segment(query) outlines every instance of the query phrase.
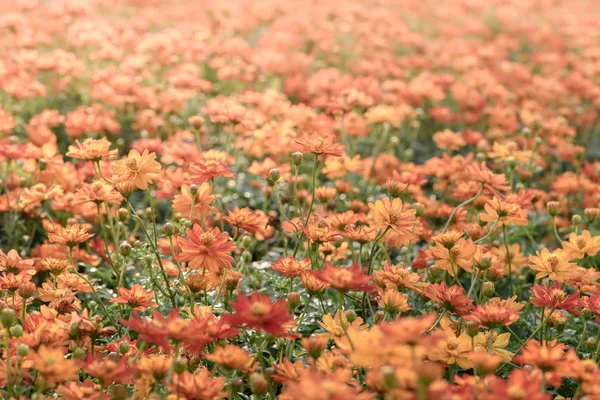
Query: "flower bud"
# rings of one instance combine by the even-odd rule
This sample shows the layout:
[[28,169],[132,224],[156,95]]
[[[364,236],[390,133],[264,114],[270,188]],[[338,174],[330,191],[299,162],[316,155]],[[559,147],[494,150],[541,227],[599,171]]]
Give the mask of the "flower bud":
[[19,344],[17,348],[17,355],[21,357],[24,357],[28,355],[30,349],[28,345],[24,344]]
[[475,337],[479,332],[479,324],[476,322],[470,320],[466,322],[465,330],[468,336],[473,337]]
[[199,116],[192,116],[188,118],[188,122],[192,128],[193,127],[195,129],[199,129],[204,125],[205,121],[203,117]]
[[186,360],[182,358],[178,358],[174,361],[173,368],[174,372],[178,373],[179,374],[183,373],[187,368],[188,366]]
[[322,353],[326,348],[329,340],[322,336],[312,336],[308,338],[302,339],[302,344],[309,356],[315,359],[319,358]]
[[300,152],[295,152],[293,153],[292,154],[292,160],[295,165],[298,166],[302,163],[303,159],[303,154]]
[[424,207],[425,207],[422,203],[418,202],[417,202],[412,205],[412,208],[416,210],[415,216],[417,217],[421,217],[424,213]]
[[269,387],[269,383],[263,375],[259,373],[255,373],[250,376],[250,384],[253,394],[257,396],[261,396],[267,392]]
[[490,281],[487,281],[483,283],[483,287],[482,289],[484,296],[488,297],[492,297],[494,295],[495,291],[495,287],[494,283]]
[[398,382],[394,368],[390,366],[384,366],[380,369],[383,380],[383,383],[386,388],[393,388],[397,386]]
[[119,352],[123,354],[129,353],[130,347],[129,343],[125,342],[121,342],[119,345]]
[[246,251],[243,251],[241,256],[245,263],[251,261],[252,257],[252,255],[249,251],[245,250]]
[[547,201],[546,207],[548,212],[551,216],[555,216],[559,214],[560,210],[560,203],[556,201],[549,201],[548,203]]
[[121,255],[125,257],[126,257],[131,253],[132,249],[131,245],[128,242],[124,242],[120,244],[119,249]]
[[164,224],[162,228],[164,234],[168,237],[172,236],[175,232],[175,228],[173,224],[170,222],[168,222]]
[[242,235],[241,241],[242,245],[244,248],[248,248],[252,243],[252,237],[248,235],[244,235],[243,237]]
[[378,310],[375,314],[374,318],[374,322],[375,324],[379,323],[383,321],[385,316],[385,312],[381,310]]
[[238,378],[235,378],[231,380],[231,387],[235,389],[241,389],[244,385],[244,383],[242,379]]
[[573,226],[575,226],[576,227],[581,225],[583,220],[581,216],[577,214],[574,214],[571,219]]
[[69,336],[73,339],[77,339],[81,337],[81,332],[79,324],[76,322],[72,322],[69,329]]
[[272,182],[277,182],[280,178],[280,171],[276,168],[274,168],[270,170],[268,176],[268,180]]
[[584,211],[584,215],[587,222],[591,223],[595,221],[600,213],[600,209],[598,208],[586,208]]
[[129,217],[129,213],[127,209],[123,208],[119,208],[117,212],[118,219],[122,222],[125,222]]
[[9,308],[4,308],[0,313],[0,321],[2,324],[4,328],[10,328],[16,321],[17,320],[15,314],[13,310]]
[[596,350],[597,348],[598,341],[597,340],[595,337],[589,337],[586,341],[586,348],[591,352]]
[[483,256],[482,256],[480,264],[479,263],[479,268],[484,269],[484,270],[490,268],[492,265],[492,259],[489,255],[485,255]]
[[23,327],[20,325],[19,324],[12,326],[10,329],[10,333],[12,337],[21,337],[23,334]]
[[294,310],[300,303],[301,298],[299,293],[297,292],[289,292],[287,295],[287,299],[288,307],[292,310]]
[[408,185],[399,181],[391,179],[387,179],[386,184],[386,188],[390,196],[394,198],[400,197],[405,190],[407,189]]
[[594,317],[594,313],[590,310],[586,308],[585,307],[582,311],[582,317],[587,320],[589,320]]
[[80,347],[77,348],[72,351],[72,354],[74,358],[83,359],[86,357],[86,353],[84,349]]
[[198,194],[199,190],[198,186],[195,184],[191,184],[189,187],[189,193],[193,195],[194,195]]
[[344,312],[345,318],[349,323],[353,323],[357,318],[358,317],[356,312],[353,310],[348,310]]

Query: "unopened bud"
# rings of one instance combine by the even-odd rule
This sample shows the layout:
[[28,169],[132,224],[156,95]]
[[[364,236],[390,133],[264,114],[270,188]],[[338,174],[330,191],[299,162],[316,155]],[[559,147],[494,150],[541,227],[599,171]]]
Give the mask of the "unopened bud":
[[189,186],[189,190],[190,194],[194,195],[198,194],[199,190],[198,186],[196,184],[192,184]]
[[390,366],[383,366],[380,371],[381,371],[382,376],[384,385],[386,388],[393,388],[397,386],[398,382],[394,368]]
[[121,354],[125,354],[128,353],[130,349],[130,345],[126,342],[121,342],[119,345],[119,351]]
[[174,372],[178,373],[179,374],[183,373],[186,370],[188,366],[186,360],[182,358],[177,358],[174,363],[173,366]]
[[295,152],[293,153],[292,154],[292,160],[295,165],[298,166],[302,163],[303,159],[303,154],[300,152]]
[[556,201],[549,201],[548,203],[547,201],[546,207],[548,212],[551,216],[555,216],[559,214],[560,210],[560,203]]
[[586,308],[585,307],[582,311],[582,317],[587,320],[590,320],[594,315],[594,313],[590,310]]
[[121,255],[125,257],[126,257],[131,253],[132,249],[131,245],[128,242],[124,242],[120,244],[119,249]]
[[83,359],[85,358],[86,354],[85,350],[83,348],[79,347],[75,349],[72,354],[74,358]]
[[349,323],[353,323],[357,318],[358,317],[357,313],[353,310],[348,310],[344,312],[344,314],[346,319]]
[[171,222],[167,222],[163,225],[162,229],[164,234],[168,237],[172,236],[175,232],[175,228],[173,224]]
[[287,299],[288,307],[292,310],[294,310],[300,303],[301,297],[299,293],[297,292],[289,292],[287,295]]
[[595,337],[589,337],[586,341],[586,347],[591,353],[591,351],[595,351],[597,348],[598,341],[597,340]]
[[468,336],[473,337],[475,337],[479,332],[479,325],[477,322],[469,320],[466,323],[465,329]]
[[129,213],[127,209],[123,208],[119,208],[117,212],[118,219],[122,222],[125,222],[129,217]]
[[482,289],[484,296],[488,297],[492,297],[494,295],[495,291],[495,286],[493,282],[489,281],[483,283],[483,287]]
[[19,357],[24,357],[28,355],[30,349],[28,345],[24,344],[19,344],[17,348],[17,355],[21,356]]
[[583,220],[581,216],[577,214],[574,214],[571,219],[573,226],[575,226],[576,227],[581,225]]
[[280,178],[280,171],[276,168],[274,168],[270,170],[268,176],[268,180],[272,182],[277,182]]
[[486,269],[490,268],[492,265],[492,258],[488,255],[484,255],[483,257],[482,255],[481,261],[479,265],[480,268],[485,270]]
[[600,213],[600,209],[598,208],[586,208],[584,211],[584,215],[587,222],[591,223],[595,221]]
[[12,337],[16,337],[17,338],[22,336],[23,334],[23,327],[20,325],[19,324],[12,326],[10,329],[10,333]]
[[0,321],[2,324],[4,328],[9,328],[16,322],[16,318],[15,314],[13,310],[9,308],[4,308],[0,313]]
[[424,208],[425,206],[421,203],[417,202],[412,205],[412,209],[413,207],[416,211],[416,212],[415,216],[418,217],[422,216],[424,213]]
[[250,376],[250,384],[253,394],[257,396],[261,396],[267,392],[269,386],[268,382],[263,374],[255,373]]

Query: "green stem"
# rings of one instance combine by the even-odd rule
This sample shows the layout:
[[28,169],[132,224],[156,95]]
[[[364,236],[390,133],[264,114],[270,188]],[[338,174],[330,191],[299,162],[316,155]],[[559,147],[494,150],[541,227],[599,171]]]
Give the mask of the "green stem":
[[449,218],[444,227],[443,232],[446,232],[457,211],[462,208],[471,203],[475,201],[483,192],[485,185],[482,184],[481,188],[480,189],[475,196],[461,203],[454,209],[449,217]]

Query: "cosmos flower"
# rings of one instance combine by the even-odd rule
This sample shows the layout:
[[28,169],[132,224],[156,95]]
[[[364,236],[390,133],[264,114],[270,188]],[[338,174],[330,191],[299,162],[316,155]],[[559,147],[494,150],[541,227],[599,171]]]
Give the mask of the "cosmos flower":
[[182,250],[176,257],[177,261],[182,262],[188,262],[190,268],[196,270],[206,268],[210,270],[216,271],[222,268],[229,269],[234,260],[230,253],[236,250],[236,246],[230,241],[229,236],[226,232],[222,232],[217,228],[205,231],[199,224],[195,224],[192,228],[186,231],[187,239],[178,236],[177,241]]
[[135,150],[131,150],[126,158],[116,161],[113,165],[113,170],[115,174],[115,181],[122,183],[131,184],[138,189],[142,190],[146,190],[149,184],[156,182],[160,177],[161,166],[156,160],[156,154],[147,152],[149,150],[144,150],[142,154]]
[[157,303],[151,300],[155,296],[153,291],[146,291],[140,284],[135,284],[129,289],[122,287],[118,287],[119,296],[115,298],[110,299],[110,302],[128,305],[131,309],[143,311],[151,307],[156,307]]
[[261,295],[256,291],[249,297],[239,294],[237,300],[231,304],[235,312],[223,317],[227,323],[233,326],[239,326],[243,325],[250,329],[256,329],[264,331],[276,336],[283,336],[288,333],[284,325],[293,319],[292,315],[288,311],[287,303],[283,298],[273,303],[268,295]]
[[557,249],[552,252],[545,248],[533,255],[529,255],[529,267],[533,270],[538,272],[536,275],[536,280],[547,276],[552,280],[563,282],[569,279],[572,275],[574,270],[575,264],[570,262],[572,258],[568,251],[561,249]]

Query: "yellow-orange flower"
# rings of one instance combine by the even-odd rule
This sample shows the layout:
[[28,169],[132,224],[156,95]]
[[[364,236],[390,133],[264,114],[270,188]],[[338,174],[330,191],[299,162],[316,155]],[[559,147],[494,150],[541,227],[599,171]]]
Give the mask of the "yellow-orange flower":
[[551,253],[546,247],[540,251],[536,252],[536,255],[529,255],[529,266],[532,270],[537,271],[536,280],[547,276],[552,280],[563,282],[569,279],[572,275],[576,266],[575,264],[570,262],[572,258],[569,252],[560,248]]
[[116,161],[113,166],[113,170],[116,176],[115,181],[118,182],[133,184],[137,188],[141,190],[146,190],[149,184],[156,182],[160,176],[161,165],[156,160],[156,154],[147,152],[149,150],[144,150],[142,154],[135,150],[131,150],[126,158]]

